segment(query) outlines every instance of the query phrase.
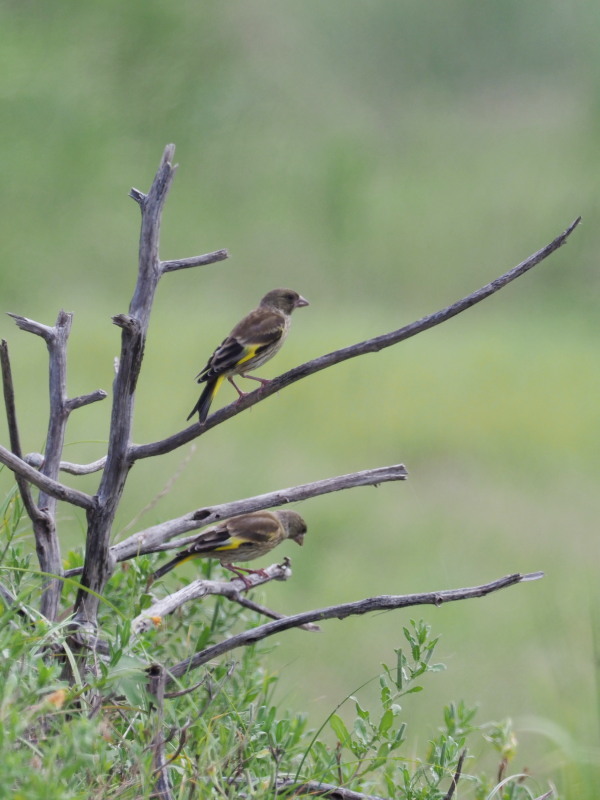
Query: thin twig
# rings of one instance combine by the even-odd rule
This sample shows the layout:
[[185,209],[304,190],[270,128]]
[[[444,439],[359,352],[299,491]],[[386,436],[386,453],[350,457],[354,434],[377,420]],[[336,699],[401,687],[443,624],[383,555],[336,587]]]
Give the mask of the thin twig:
[[171,680],[179,677],[190,670],[194,669],[223,654],[239,647],[251,645],[268,637],[303,624],[332,618],[343,619],[349,616],[360,615],[380,610],[389,610],[425,604],[438,606],[448,602],[480,597],[524,581],[540,578],[543,573],[532,573],[527,575],[513,574],[483,585],[468,588],[399,596],[385,595],[354,602],[304,612],[245,631],[207,648],[167,669]]
[[443,800],[451,800],[452,797],[457,787],[459,779],[460,779],[463,765],[467,752],[466,747],[461,753],[458,761],[456,770],[453,777],[450,787]]
[[[406,468],[401,464],[362,471],[314,482],[216,506],[201,508],[175,519],[156,525],[137,533],[114,545],[110,550],[118,562],[144,554],[168,548],[160,547],[163,543],[182,533],[202,527],[236,515],[301,501],[313,497],[359,486],[376,486],[380,483],[405,480],[407,476]],[[170,547],[179,547],[192,541],[194,537],[178,540]]]
[[[250,610],[272,619],[284,619],[288,616],[268,608],[241,595],[228,597],[230,598],[227,598]],[[319,626],[312,623],[308,623],[298,627],[301,629],[313,632],[319,632],[322,630]]]
[[580,217],[550,243],[498,278],[451,305],[399,329],[332,352],[305,363],[272,380],[265,385],[212,414],[202,426],[196,423],[171,436],[156,442],[131,446],[129,455],[132,461],[165,454],[193,440],[207,431],[296,382],[317,372],[352,358],[387,348],[444,322],[487,298],[541,262],[565,243],[580,221]]
[[[99,471],[104,468],[106,461],[106,456],[103,457],[94,462],[87,464],[78,464],[66,461],[60,461],[60,471],[75,475],[87,475]],[[28,464],[38,469],[44,464],[44,456],[40,453],[28,453],[23,460]]]
[[229,256],[227,249],[222,249],[215,252],[183,259],[163,261],[159,263],[162,274],[170,272],[193,267],[209,265],[227,259]]
[[131,624],[132,631],[137,634],[144,632],[161,623],[162,618],[172,613],[186,603],[210,595],[221,595],[234,600],[240,593],[273,580],[286,580],[292,576],[288,558],[281,564],[275,564],[241,578],[235,578],[230,581],[225,581],[198,579],[153,604],[134,619]]
[[[7,341],[2,340],[0,344],[0,360],[3,384],[3,390],[11,450],[17,458],[22,458],[22,453],[16,413],[13,378]],[[37,506],[34,500],[29,483],[21,476],[15,473],[15,479],[26,511],[31,520],[40,519],[44,514]]]
[[47,477],[5,448],[0,444],[0,461],[12,471],[25,479],[49,495],[57,499],[85,509],[90,510],[95,507],[95,501],[92,496],[80,491],[66,486]]
[[104,399],[108,396],[105,390],[99,389],[88,394],[75,397],[76,398],[71,398],[66,401],[66,406],[69,411],[72,411]]
[[156,775],[155,796],[163,800],[173,800],[172,788],[168,773],[167,764],[164,750],[166,741],[162,735],[162,726],[164,718],[164,698],[166,675],[164,668],[160,665],[154,664],[149,670],[149,692],[154,696],[156,709],[154,714],[156,728],[152,743],[154,767]]

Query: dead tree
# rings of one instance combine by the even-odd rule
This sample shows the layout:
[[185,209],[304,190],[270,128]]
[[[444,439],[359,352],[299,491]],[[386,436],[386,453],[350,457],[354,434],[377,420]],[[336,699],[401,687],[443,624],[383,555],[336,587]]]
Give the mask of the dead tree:
[[[112,322],[121,328],[121,348],[112,394],[112,407],[106,456],[93,464],[73,464],[62,460],[64,438],[70,412],[108,396],[102,389],[71,399],[67,392],[67,343],[73,315],[61,310],[53,327],[11,313],[19,328],[42,337],[48,346],[50,411],[45,453],[22,455],[7,342],[2,342],[0,354],[11,449],[0,446],[0,461],[13,471],[25,508],[32,522],[39,567],[45,575],[40,612],[51,621],[59,617],[63,572],[56,510],[58,500],[84,509],[87,516],[85,556],[72,624],[80,640],[102,653],[102,638],[97,623],[99,601],[117,562],[186,544],[192,539],[181,535],[236,514],[270,508],[349,488],[407,479],[407,472],[402,464],[367,470],[200,509],[137,532],[111,547],[110,534],[129,473],[140,459],[159,457],[201,437],[204,433],[295,382],[345,360],[393,346],[464,311],[515,280],[562,246],[579,223],[579,218],[551,242],[500,277],[453,304],[401,328],[321,356],[291,370],[213,414],[203,424],[195,423],[160,441],[139,444],[132,441],[134,398],[142,363],[153,301],[161,277],[168,273],[209,264],[228,258],[226,249],[180,260],[160,261],[159,236],[162,211],[175,174],[174,145],[168,145],[148,194],[133,188],[130,193],[142,212],[137,281],[128,312],[115,315]],[[318,620],[424,603],[436,604],[483,595],[527,579],[539,578],[539,573],[526,576],[515,574],[482,586],[402,597],[385,596],[287,617],[257,606],[243,596],[250,586],[291,576],[288,564],[270,566],[262,575],[251,575],[247,581],[196,581],[134,620],[134,633],[139,636],[154,620],[195,599],[210,593],[220,593],[273,617],[274,621],[239,635],[161,670],[160,691],[169,680],[234,647],[242,646],[291,627],[312,627]],[[60,471],[73,475],[101,472],[96,494],[87,494],[60,481]],[[0,586],[5,602],[11,593]],[[31,487],[40,489],[36,500]]]

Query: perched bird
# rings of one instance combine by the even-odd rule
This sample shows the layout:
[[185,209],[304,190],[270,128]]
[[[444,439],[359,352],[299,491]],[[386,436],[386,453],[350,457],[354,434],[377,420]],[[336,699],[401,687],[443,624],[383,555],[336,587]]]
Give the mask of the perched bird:
[[255,572],[251,570],[243,570],[233,567],[232,562],[242,562],[252,560],[268,553],[285,539],[291,539],[301,546],[307,529],[305,521],[298,513],[289,510],[273,511],[261,511],[239,515],[228,519],[202,532],[191,545],[182,551],[174,558],[158,569],[152,576],[153,580],[161,577],[183,562],[195,558],[211,558],[218,559],[222,565],[243,579],[240,571]]
[[291,315],[295,308],[309,305],[308,301],[293,290],[282,288],[271,290],[263,297],[258,307],[239,322],[212,355],[204,368],[196,377],[197,383],[207,383],[197,403],[188,416],[188,420],[198,411],[200,424],[206,420],[210,406],[225,377],[232,383],[240,398],[245,395],[234,382],[233,376],[237,375],[255,380],[264,385],[270,381],[247,374],[248,370],[261,366],[278,352],[285,340],[291,323]]

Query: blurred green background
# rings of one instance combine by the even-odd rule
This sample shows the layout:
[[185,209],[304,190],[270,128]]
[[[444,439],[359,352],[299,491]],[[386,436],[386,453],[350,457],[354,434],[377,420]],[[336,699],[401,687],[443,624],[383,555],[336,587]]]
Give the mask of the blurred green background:
[[[192,378],[233,324],[273,286],[290,285],[311,300],[311,307],[296,314],[287,347],[261,372],[267,378],[322,353],[401,326],[457,299],[497,276],[552,239],[581,213],[584,222],[562,250],[500,294],[444,325],[392,349],[346,363],[302,381],[168,457],[140,463],[130,476],[116,535],[179,473],[169,492],[133,524],[133,531],[198,507],[379,465],[406,462],[410,482],[322,497],[301,505],[310,533],[304,550],[293,549],[294,579],[264,589],[264,601],[288,613],[380,593],[406,593],[477,584],[514,571],[544,570],[546,578],[481,600],[327,624],[318,636],[299,631],[282,636],[269,658],[290,708],[306,708],[314,725],[392,657],[409,616],[425,617],[443,636],[439,651],[450,670],[428,683],[429,701],[405,708],[416,748],[427,740],[442,702],[458,698],[481,705],[480,720],[513,716],[522,748],[515,766],[556,781],[568,797],[595,797],[599,763],[598,608],[599,293],[600,6],[582,0],[481,3],[453,0],[441,3],[328,0],[208,3],[107,0],[103,3],[6,1],[0,5],[2,129],[0,242],[2,308],[52,324],[60,307],[75,313],[70,349],[70,395],[110,387],[120,336],[109,317],[127,309],[135,278],[139,212],[127,195],[130,186],[148,189],[166,142],[177,144],[178,173],[164,215],[161,256],[176,259],[226,246],[232,258],[218,265],[167,275],[159,288],[136,407],[135,442],[156,440],[181,429],[198,393]],[[47,422],[47,360],[44,345],[4,319],[0,333],[10,341],[24,448],[41,449]],[[104,401],[72,415],[65,457],[84,462],[104,454],[110,406]],[[80,545],[85,517],[63,506],[61,521],[66,544]],[[76,483],[93,493],[98,476]],[[216,405],[234,399],[228,386]]]

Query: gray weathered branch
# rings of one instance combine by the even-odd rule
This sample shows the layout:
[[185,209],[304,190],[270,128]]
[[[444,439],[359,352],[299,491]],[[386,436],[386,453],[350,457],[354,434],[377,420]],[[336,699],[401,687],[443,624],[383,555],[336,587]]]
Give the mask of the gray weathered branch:
[[[103,457],[94,462],[87,464],[78,464],[66,461],[60,461],[60,471],[75,475],[84,475],[93,473],[102,470],[106,462],[106,456]],[[39,469],[44,462],[44,456],[39,453],[28,453],[23,460],[29,465]]]
[[116,561],[124,561],[142,554],[182,546],[193,539],[178,540],[167,548],[159,547],[165,542],[182,533],[203,527],[236,515],[301,501],[313,497],[359,486],[376,485],[386,482],[404,480],[408,477],[406,468],[401,464],[348,474],[310,483],[220,505],[198,509],[178,518],[157,525],[137,533],[114,545],[111,549]]
[[[60,460],[63,450],[66,427],[71,408],[68,403],[66,379],[67,373],[67,345],[72,323],[72,314],[60,310],[54,327],[49,327],[17,315],[11,314],[17,325],[22,329],[40,336],[46,341],[49,354],[49,420],[44,459],[39,472],[55,482],[58,477]],[[62,560],[56,522],[56,510],[57,496],[52,492],[46,492],[42,487],[38,500],[38,507],[45,512],[42,519],[36,514],[32,520],[39,563],[42,572],[58,575],[62,575]],[[62,582],[56,578],[49,578],[44,580],[44,587],[41,602],[41,613],[52,621],[57,617],[62,586]]]
[[349,616],[358,615],[381,610],[389,610],[427,604],[438,606],[444,603],[480,597],[521,582],[536,580],[542,577],[543,573],[538,572],[524,575],[513,574],[483,585],[461,589],[398,596],[386,595],[305,612],[274,621],[243,632],[207,648],[167,669],[171,681],[219,656],[236,648],[251,645],[265,638],[306,623],[316,622],[332,618],[343,619]]
[[0,461],[17,475],[21,476],[47,494],[57,499],[88,510],[94,508],[95,502],[94,498],[88,494],[64,485],[47,477],[7,449],[0,445]]
[[113,400],[106,462],[99,485],[96,505],[88,514],[88,527],[82,585],[92,591],[79,590],[75,606],[75,621],[79,624],[88,624],[95,628],[100,594],[111,573],[112,565],[109,549],[111,529],[131,464],[128,454],[131,436],[135,390],[141,366],[152,304],[161,273],[159,254],[159,235],[162,210],[176,170],[173,165],[174,145],[169,145],[165,148],[161,162],[148,195],[132,189],[131,195],[140,205],[142,216],[139,251],[138,277],[128,313],[118,315],[112,320],[122,328],[119,368],[113,383]]
[[273,564],[260,572],[249,573],[245,578],[247,586],[241,578],[235,578],[228,581],[198,579],[153,604],[132,621],[131,625],[133,633],[141,633],[160,623],[160,619],[172,613],[186,603],[210,595],[220,595],[236,601],[240,593],[273,580],[286,580],[291,577],[291,571],[288,560],[282,564]]
[[85,406],[104,399],[108,396],[105,390],[99,389],[91,393],[66,400],[66,406],[69,411],[72,411]]
[[163,261],[160,262],[160,269],[163,274],[174,271],[201,266],[209,265],[227,259],[229,255],[227,249],[222,249],[215,252],[183,259]]
[[165,454],[191,441],[216,426],[301,379],[346,360],[387,348],[446,321],[485,299],[527,272],[563,245],[580,221],[580,216],[562,233],[547,245],[498,278],[449,306],[399,329],[318,357],[289,371],[211,415],[202,426],[196,423],[181,431],[160,441],[139,445],[131,445],[130,454],[131,461]]
[[[13,454],[18,458],[22,458],[22,452],[17,420],[12,373],[7,341],[2,340],[0,344],[0,360],[3,384],[3,391],[11,449]],[[45,514],[37,506],[34,500],[29,482],[16,472],[15,479],[26,511],[31,520],[41,519]]]

